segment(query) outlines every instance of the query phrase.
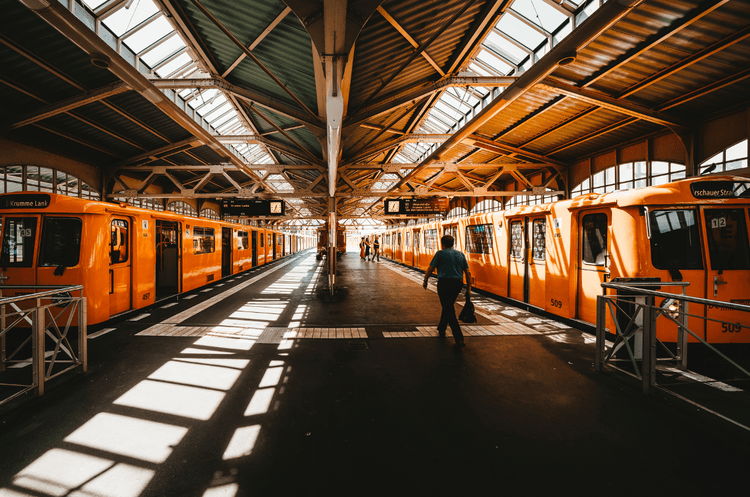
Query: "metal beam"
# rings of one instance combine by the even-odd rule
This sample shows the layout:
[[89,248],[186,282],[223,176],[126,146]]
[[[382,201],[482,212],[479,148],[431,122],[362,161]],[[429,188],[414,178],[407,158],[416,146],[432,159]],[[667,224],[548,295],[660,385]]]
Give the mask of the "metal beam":
[[680,127],[686,130],[691,128],[691,122],[659,112],[654,111],[621,99],[614,98],[601,93],[576,87],[553,78],[547,78],[537,85],[552,92],[558,93],[610,110],[646,121],[669,127]]
[[[247,48],[250,51],[254,50],[265,37],[291,12],[291,8],[287,6],[264,30]],[[247,57],[244,52],[220,75],[224,78],[243,60]]]
[[[378,6],[377,10],[385,19],[391,25],[402,35],[413,48],[419,49],[419,45],[408,33],[382,6]],[[441,77],[445,77],[445,73],[425,51],[421,51],[422,57],[439,73]]]
[[444,143],[415,169],[393,187],[391,191],[398,190],[412,177],[420,172],[427,164],[439,161],[453,148],[475,132],[480,127],[493,118],[517,99],[526,93],[531,87],[551,74],[558,66],[558,62],[569,57],[598,37],[630,12],[639,4],[640,0],[623,5],[620,1],[615,0],[606,3],[590,16],[588,20],[561,41],[541,60],[532,66],[525,72],[510,86],[481,111],[449,140]]

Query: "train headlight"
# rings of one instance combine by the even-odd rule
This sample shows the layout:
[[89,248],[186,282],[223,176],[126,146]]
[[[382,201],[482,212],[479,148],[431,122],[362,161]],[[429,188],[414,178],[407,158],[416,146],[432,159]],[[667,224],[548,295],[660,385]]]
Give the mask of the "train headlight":
[[662,312],[668,315],[674,319],[678,318],[680,311],[680,303],[678,299],[668,298],[663,300],[660,306],[663,310]]

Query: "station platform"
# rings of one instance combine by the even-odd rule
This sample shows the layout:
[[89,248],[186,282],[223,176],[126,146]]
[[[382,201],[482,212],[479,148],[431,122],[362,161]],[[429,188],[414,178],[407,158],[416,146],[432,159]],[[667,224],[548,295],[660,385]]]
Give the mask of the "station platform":
[[128,316],[89,334],[89,372],[65,377],[48,388],[46,394],[0,413],[0,496],[214,497],[253,496],[642,495],[725,495],[747,487],[750,435],[659,397],[647,397],[624,379],[594,371],[594,337],[580,329],[515,308],[487,296],[474,295],[479,323],[463,326],[467,347],[454,350],[452,337],[437,338],[440,305],[432,282],[426,292],[421,286],[422,274],[390,261],[370,262],[349,251],[339,260],[338,289],[333,298],[328,291],[325,263],[306,251]]

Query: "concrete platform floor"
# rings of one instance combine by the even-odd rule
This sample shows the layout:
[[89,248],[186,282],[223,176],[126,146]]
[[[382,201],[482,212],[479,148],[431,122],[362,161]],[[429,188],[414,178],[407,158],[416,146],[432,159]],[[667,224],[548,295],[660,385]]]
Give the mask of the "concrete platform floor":
[[481,322],[467,328],[466,349],[453,351],[452,340],[434,337],[439,305],[436,293],[421,289],[419,274],[391,262],[365,262],[353,251],[340,259],[339,291],[332,299],[325,290],[325,266],[309,251],[230,279],[104,328],[89,340],[89,373],[67,377],[48,388],[46,395],[0,411],[0,496],[237,496],[658,495],[725,495],[746,493],[750,438],[745,432],[712,421],[692,409],[642,394],[633,382],[593,371],[593,338],[580,330],[515,309],[486,297],[476,298]]

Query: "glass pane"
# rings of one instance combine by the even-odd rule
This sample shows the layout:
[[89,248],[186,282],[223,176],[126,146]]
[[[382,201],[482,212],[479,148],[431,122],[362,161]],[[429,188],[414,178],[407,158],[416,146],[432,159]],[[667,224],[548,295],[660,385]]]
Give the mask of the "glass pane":
[[79,264],[82,224],[81,218],[48,218],[44,221],[40,248],[39,267],[46,267],[53,266],[72,267]]
[[2,253],[1,259],[3,267],[9,266],[24,267],[31,267],[34,250],[37,220],[36,218],[6,218],[6,226],[3,238]]
[[511,256],[518,259],[523,259],[524,244],[523,225],[521,222],[511,222]]
[[607,217],[605,213],[587,215],[583,217],[583,261],[588,264],[599,265],[604,266],[607,253]]
[[492,241],[493,227],[490,223],[485,225],[467,226],[466,233],[466,251],[469,253],[490,254],[492,250]]
[[635,178],[637,179],[642,178],[646,178],[647,176],[647,166],[646,162],[636,162],[635,165]]
[[430,230],[426,230],[424,235],[425,241],[425,249],[432,252],[437,251],[438,247],[438,237],[437,230],[434,229]]
[[650,243],[652,264],[659,269],[703,269],[700,241],[700,237],[694,210],[660,210],[650,212],[649,217],[651,236]]
[[750,269],[750,250],[744,209],[711,209],[704,212],[708,245],[710,257],[711,268],[715,270],[725,269],[727,270]]
[[545,260],[546,240],[546,219],[538,219],[533,221],[533,234],[532,255],[535,260]]
[[128,224],[127,220],[116,219],[111,222],[110,258],[110,264],[116,264],[126,262],[128,258],[129,235]]
[[739,159],[747,158],[748,154],[748,142],[749,141],[745,140],[727,149],[725,153],[725,158],[727,162]]
[[654,161],[656,162],[652,162],[652,176],[656,176],[669,173],[669,163],[665,162],[658,162]]
[[631,181],[633,178],[633,163],[627,163],[619,166],[620,180],[621,184],[623,182]]

